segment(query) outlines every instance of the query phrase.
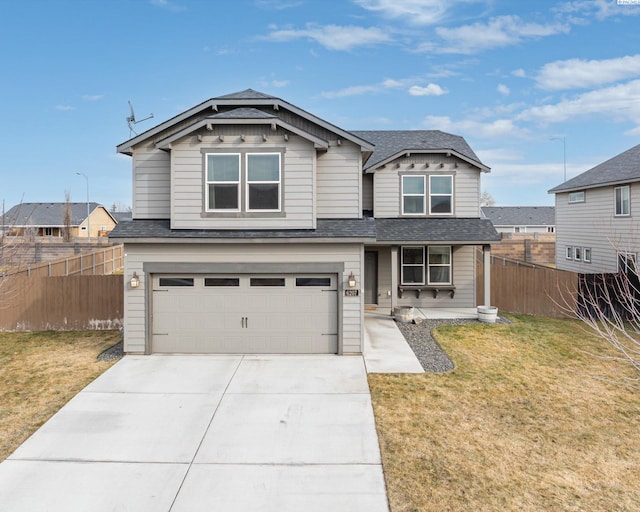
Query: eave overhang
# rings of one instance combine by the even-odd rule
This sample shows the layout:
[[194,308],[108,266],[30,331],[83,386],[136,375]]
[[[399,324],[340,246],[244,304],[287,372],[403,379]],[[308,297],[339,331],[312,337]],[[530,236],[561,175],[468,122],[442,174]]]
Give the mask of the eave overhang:
[[365,174],[374,173],[379,169],[400,158],[404,157],[408,157],[413,154],[444,154],[449,157],[454,156],[476,167],[481,171],[487,173],[491,172],[491,168],[462,154],[457,151],[449,149],[403,149],[383,160],[368,168],[365,167]]

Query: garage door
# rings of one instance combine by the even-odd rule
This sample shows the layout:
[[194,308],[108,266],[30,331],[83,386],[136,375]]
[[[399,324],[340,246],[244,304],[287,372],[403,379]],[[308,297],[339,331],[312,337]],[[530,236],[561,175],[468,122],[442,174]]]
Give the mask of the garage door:
[[153,275],[152,353],[306,353],[336,353],[338,346],[337,275],[226,275]]

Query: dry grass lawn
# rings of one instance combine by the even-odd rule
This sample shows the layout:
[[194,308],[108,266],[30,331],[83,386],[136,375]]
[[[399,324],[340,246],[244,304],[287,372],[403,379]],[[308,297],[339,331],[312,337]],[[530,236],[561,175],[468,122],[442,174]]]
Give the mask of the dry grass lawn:
[[47,420],[84,387],[114,363],[95,360],[97,356],[105,349],[117,343],[121,338],[119,331],[57,332],[49,331],[32,333],[0,333],[0,461],[2,461]]
[[445,374],[401,375],[370,375],[369,379],[381,446],[385,475],[392,512],[419,511],[640,511],[640,390],[622,386],[610,381],[622,374],[633,375],[630,369],[615,367],[614,363],[594,356],[612,353],[603,341],[586,334],[578,322],[513,315],[511,325],[473,324],[441,327],[436,332],[437,339],[456,364],[455,371]]

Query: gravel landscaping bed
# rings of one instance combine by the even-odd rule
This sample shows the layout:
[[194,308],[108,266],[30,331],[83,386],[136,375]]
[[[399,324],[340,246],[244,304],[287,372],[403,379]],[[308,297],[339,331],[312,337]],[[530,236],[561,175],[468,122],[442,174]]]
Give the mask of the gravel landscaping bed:
[[103,361],[112,361],[120,359],[124,356],[123,345],[123,341],[120,342],[107,349],[97,356],[97,359]]
[[[472,319],[425,319],[419,324],[399,322],[395,321],[397,326],[412,349],[423,368],[426,372],[439,373],[453,370],[456,367],[447,354],[432,336],[432,330],[442,325],[453,325],[473,323],[478,323],[478,320]],[[508,323],[508,320],[498,317],[497,323]]]

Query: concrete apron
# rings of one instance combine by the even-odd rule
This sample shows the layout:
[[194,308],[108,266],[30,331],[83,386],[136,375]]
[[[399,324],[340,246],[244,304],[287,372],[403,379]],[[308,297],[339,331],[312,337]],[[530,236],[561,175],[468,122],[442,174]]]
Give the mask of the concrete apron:
[[250,511],[389,511],[370,396],[362,356],[127,356],[77,395],[0,465],[0,500],[3,512],[111,511],[115,510],[193,512],[216,510]]

